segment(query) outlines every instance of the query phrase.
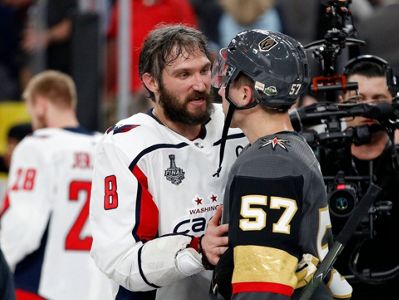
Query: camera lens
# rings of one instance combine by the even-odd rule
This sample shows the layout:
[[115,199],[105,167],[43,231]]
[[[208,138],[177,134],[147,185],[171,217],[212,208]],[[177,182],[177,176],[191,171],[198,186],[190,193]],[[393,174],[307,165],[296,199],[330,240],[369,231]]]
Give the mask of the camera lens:
[[350,215],[350,214],[354,208],[356,203],[356,195],[352,189],[343,189],[339,190],[336,190],[330,193],[329,196],[329,205],[331,214],[338,217],[346,217]]

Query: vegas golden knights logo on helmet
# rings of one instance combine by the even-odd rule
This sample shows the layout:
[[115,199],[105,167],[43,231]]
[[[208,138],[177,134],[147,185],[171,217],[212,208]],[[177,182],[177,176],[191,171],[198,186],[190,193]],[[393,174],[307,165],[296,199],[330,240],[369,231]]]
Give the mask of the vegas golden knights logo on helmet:
[[277,46],[277,42],[273,39],[270,37],[268,37],[259,42],[259,47],[261,51],[268,51],[272,49],[276,44]]

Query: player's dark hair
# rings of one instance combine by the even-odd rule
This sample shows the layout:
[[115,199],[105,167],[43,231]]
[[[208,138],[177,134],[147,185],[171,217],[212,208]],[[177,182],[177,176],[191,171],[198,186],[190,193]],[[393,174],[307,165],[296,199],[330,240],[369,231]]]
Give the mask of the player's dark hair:
[[[207,41],[205,36],[199,31],[193,28],[182,25],[178,25],[162,26],[157,28],[150,32],[143,44],[139,59],[139,70],[140,78],[142,78],[143,74],[148,73],[152,75],[158,83],[161,83],[162,72],[166,65],[171,63],[179,57],[184,52],[191,54],[198,50],[202,51],[210,60],[211,56],[207,48]],[[148,91],[153,101],[154,99],[154,94],[150,91]]]

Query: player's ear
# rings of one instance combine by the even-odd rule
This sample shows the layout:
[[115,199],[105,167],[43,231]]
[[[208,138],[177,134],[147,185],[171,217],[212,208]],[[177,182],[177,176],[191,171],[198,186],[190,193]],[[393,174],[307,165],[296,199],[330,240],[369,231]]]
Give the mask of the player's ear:
[[157,80],[149,73],[145,73],[142,75],[142,79],[143,83],[147,89],[153,93],[154,93],[158,92],[159,88],[159,86]]
[[241,107],[243,107],[248,105],[254,101],[253,96],[253,91],[252,87],[246,84],[242,84],[239,89],[238,95],[238,99],[237,99],[239,103],[236,103]]

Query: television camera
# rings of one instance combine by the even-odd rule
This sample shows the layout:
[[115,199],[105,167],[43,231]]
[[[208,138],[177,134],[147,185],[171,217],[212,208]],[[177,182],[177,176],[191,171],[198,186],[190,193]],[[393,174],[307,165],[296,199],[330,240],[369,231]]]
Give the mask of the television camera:
[[[327,189],[329,206],[335,236],[341,230],[361,199],[372,184],[377,184],[385,189],[384,182],[375,182],[373,164],[369,162],[367,171],[360,173],[353,167],[353,159],[351,151],[352,145],[363,145],[369,143],[374,133],[381,131],[386,131],[391,141],[390,146],[390,162],[394,171],[399,172],[398,150],[394,144],[394,131],[399,128],[399,97],[395,96],[392,102],[370,103],[340,103],[338,96],[352,90],[357,91],[359,85],[355,82],[348,82],[346,75],[336,71],[337,65],[337,60],[343,49],[349,46],[362,46],[365,42],[355,38],[356,33],[350,9],[351,0],[323,0],[327,20],[331,26],[324,35],[324,39],[313,42],[304,46],[319,63],[321,74],[313,77],[308,93],[318,99],[317,103],[291,111],[290,116],[294,129],[303,135],[319,160]],[[375,196],[367,215],[362,219],[354,234],[372,240],[378,233],[374,225],[377,219],[383,219],[391,214],[394,200]],[[351,262],[349,267],[356,278],[373,284],[377,284],[398,274],[399,265],[385,272],[379,273],[371,271],[367,276],[363,276],[362,270],[356,269],[356,262]],[[346,125],[346,120],[360,116],[375,120],[374,123],[351,128]],[[360,246],[354,250],[353,257],[360,251]],[[396,84],[395,76],[392,84]]]
[[[366,175],[357,175],[350,172],[352,165],[351,144],[360,145],[369,143],[373,132],[386,130],[393,139],[393,131],[399,127],[399,101],[395,100],[393,104],[387,103],[369,104],[365,103],[345,104],[326,102],[320,102],[294,110],[290,114],[292,125],[296,131],[301,132],[315,153],[321,165],[322,171],[327,188],[330,211],[333,219],[334,230],[340,230],[347,218],[364,194],[369,184],[373,182],[373,169]],[[345,127],[345,119],[356,117],[360,116],[379,121],[375,124],[356,127]],[[390,212],[392,205],[391,201],[382,201],[374,204],[371,210],[372,214],[381,214]],[[374,217],[370,217],[368,221],[372,228]],[[397,168],[399,164],[395,155],[396,161],[392,161]],[[373,236],[374,230],[370,229],[367,233]],[[365,227],[361,231],[365,234]]]

